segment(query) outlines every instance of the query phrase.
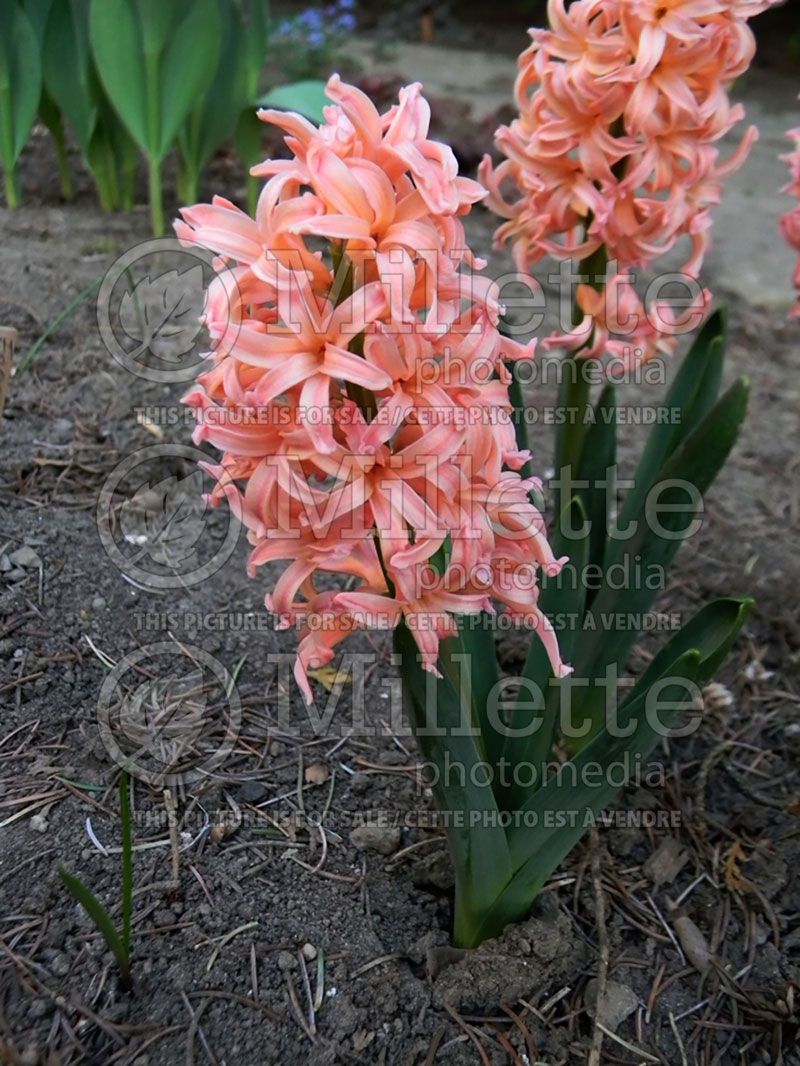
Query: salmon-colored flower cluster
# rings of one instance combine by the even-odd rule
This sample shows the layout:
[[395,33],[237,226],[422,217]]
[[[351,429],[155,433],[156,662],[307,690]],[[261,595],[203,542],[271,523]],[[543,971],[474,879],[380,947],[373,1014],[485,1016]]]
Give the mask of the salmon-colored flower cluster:
[[[788,244],[800,254],[800,127],[789,132],[788,136],[794,140],[796,144],[795,150],[784,157],[790,168],[793,180],[783,190],[797,198],[798,202],[797,206],[782,217],[781,222],[781,229]],[[799,295],[797,304],[792,313],[792,317],[800,317],[800,260],[799,258],[793,280]]]
[[403,618],[415,637],[425,668],[436,673],[439,640],[456,633],[456,616],[491,611],[493,599],[537,627],[558,677],[565,673],[554,634],[537,606],[539,571],[556,574],[565,561],[554,558],[530,492],[538,483],[519,474],[530,453],[517,451],[505,361],[533,356],[533,349],[499,335],[499,306],[491,283],[461,268],[481,266],[468,250],[460,217],[487,193],[478,183],[459,176],[452,149],[428,138],[430,111],[417,83],[400,91],[399,103],[382,116],[363,93],[332,76],[326,90],[332,102],[319,129],[297,115],[264,111],[260,117],[282,128],[293,158],[266,162],[253,170],[267,179],[254,220],[223,198],[183,210],[177,236],[216,252],[218,274],[208,294],[205,319],[214,347],[211,366],[186,398],[199,420],[194,441],[211,443],[223,452],[219,465],[208,465],[217,481],[211,502],[227,501],[249,531],[251,574],[267,562],[287,563],[266,602],[282,625],[301,629],[296,676],[309,701],[307,670],[331,661],[334,647],[354,628],[392,628]]
[[[532,44],[520,57],[516,89],[519,117],[496,132],[496,145],[506,158],[495,169],[487,156],[479,174],[491,191],[489,204],[505,221],[495,234],[499,246],[512,241],[517,266],[524,271],[545,256],[583,260],[604,247],[611,280],[647,265],[685,236],[692,250],[682,272],[696,279],[709,243],[710,209],[719,202],[725,178],[742,164],[758,132],[751,126],[730,158],[721,162],[717,142],[745,115],[741,104],[731,104],[727,87],[751,64],[755,41],[746,21],[779,0],[575,0],[566,7],[564,0],[548,0],[549,30],[532,29]],[[585,289],[578,293],[578,303],[588,318],[575,333],[557,339],[559,344],[583,347],[593,319],[599,343],[591,344],[580,354],[597,355],[608,349],[612,321],[632,323],[616,351],[640,362],[662,347],[674,347],[674,325],[654,309],[645,309],[632,286],[625,284],[624,306],[617,301],[621,289],[615,282],[599,305]],[[697,309],[704,307],[708,295],[696,293]]]

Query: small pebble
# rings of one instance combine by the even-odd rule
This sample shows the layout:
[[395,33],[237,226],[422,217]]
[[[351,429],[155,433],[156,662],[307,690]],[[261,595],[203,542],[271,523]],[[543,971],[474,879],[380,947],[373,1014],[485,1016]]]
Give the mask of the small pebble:
[[40,567],[42,563],[41,559],[37,553],[27,545],[24,545],[9,554],[9,560],[15,567],[28,568]]
[[43,834],[48,831],[49,825],[45,815],[41,814],[34,814],[30,820],[30,827],[35,831]]
[[51,960],[49,966],[50,971],[57,977],[65,977],[69,972],[71,968],[71,964],[70,960],[66,954],[59,952],[54,955]]
[[277,958],[277,963],[280,970],[285,972],[294,969],[297,965],[297,960],[289,951],[280,951]]
[[104,597],[100,596],[95,596],[92,601],[92,608],[99,611],[105,608],[107,603]]
[[367,826],[359,826],[350,833],[350,843],[360,851],[369,850],[375,851],[383,855],[391,855],[399,845],[402,833],[398,827]]

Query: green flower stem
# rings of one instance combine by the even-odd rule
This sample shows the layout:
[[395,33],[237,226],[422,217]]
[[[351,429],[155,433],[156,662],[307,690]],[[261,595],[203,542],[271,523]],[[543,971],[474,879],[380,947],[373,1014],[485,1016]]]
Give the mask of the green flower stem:
[[52,134],[57,159],[57,163],[62,197],[67,201],[71,200],[73,195],[73,190],[64,135],[62,130],[61,132]]
[[6,167],[4,173],[5,195],[7,208],[15,209],[19,207],[21,202],[19,182],[16,167],[15,165],[10,167]]
[[161,160],[155,154],[160,138],[158,53],[148,49],[145,54],[145,73],[147,96],[149,144],[151,149],[148,153],[148,175],[151,224],[154,236],[162,236],[164,232],[164,224],[160,166]]
[[[562,363],[562,379],[559,394],[559,404],[564,420],[557,428],[556,438],[555,467],[560,486],[557,501],[557,513],[561,514],[571,501],[574,494],[572,483],[576,477],[590,421],[587,415],[591,405],[591,385],[587,372],[588,368],[585,360],[580,359],[580,350],[565,357]],[[596,279],[605,277],[608,260],[606,246],[602,247],[582,261],[579,270],[580,274],[588,277],[588,283],[598,291],[602,291],[605,283]],[[573,317],[574,324],[578,326],[583,316],[576,301]]]
[[150,204],[151,224],[154,236],[162,236],[164,232],[164,220],[160,168],[160,162],[152,156],[148,161],[149,200]]

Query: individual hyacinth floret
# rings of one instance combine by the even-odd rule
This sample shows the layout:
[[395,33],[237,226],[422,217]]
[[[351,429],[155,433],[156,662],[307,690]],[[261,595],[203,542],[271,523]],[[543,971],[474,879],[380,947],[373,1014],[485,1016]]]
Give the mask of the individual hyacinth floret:
[[[800,256],[800,128],[789,131],[788,135],[795,143],[795,147],[792,152],[783,157],[790,167],[792,177],[790,182],[783,191],[788,193],[797,199],[797,205],[783,216],[781,220],[781,227],[784,237],[791,247],[797,251]],[[793,279],[794,286],[798,291],[798,302],[792,312],[792,317],[800,317],[800,259],[799,257]]]
[[219,464],[205,464],[217,481],[210,502],[227,502],[249,531],[251,575],[267,562],[287,563],[266,601],[282,625],[300,628],[296,678],[310,701],[307,671],[331,661],[334,647],[354,628],[393,628],[402,618],[413,634],[426,668],[436,673],[439,641],[456,632],[456,616],[493,611],[492,600],[538,629],[557,677],[566,673],[552,628],[537,606],[539,571],[555,575],[566,560],[554,558],[530,493],[539,483],[518,473],[530,456],[516,447],[505,361],[532,357],[534,344],[522,345],[498,333],[499,305],[491,282],[462,269],[482,267],[468,249],[461,218],[486,192],[477,182],[460,177],[452,149],[428,138],[430,110],[417,83],[401,90],[398,104],[381,116],[364,93],[333,76],[326,87],[331,104],[319,129],[297,115],[265,110],[260,117],[282,128],[293,158],[264,162],[253,173],[267,178],[254,220],[223,198],[183,210],[175,228],[181,241],[213,250],[218,274],[208,293],[205,321],[213,343],[212,365],[186,397],[198,420],[194,441],[210,443],[223,452]]
[[[575,0],[567,7],[564,0],[548,0],[549,29],[531,29],[532,45],[520,55],[516,89],[519,117],[496,132],[496,145],[505,158],[496,168],[486,156],[479,177],[490,189],[489,206],[505,220],[495,233],[498,246],[510,241],[519,269],[527,270],[545,256],[583,260],[602,250],[611,265],[608,297],[598,303],[588,284],[579,289],[576,303],[586,318],[576,330],[552,340],[587,357],[614,354],[637,362],[675,346],[677,327],[663,306],[645,309],[630,283],[630,271],[648,266],[681,238],[688,238],[692,249],[681,271],[696,280],[709,244],[710,210],[719,202],[725,179],[743,163],[758,132],[751,126],[730,158],[721,161],[718,141],[744,117],[743,106],[730,102],[729,85],[750,66],[756,44],[746,21],[780,0]],[[624,341],[610,340],[617,322],[631,323],[635,314],[639,327],[625,330]],[[705,308],[709,294],[697,292],[695,311]]]

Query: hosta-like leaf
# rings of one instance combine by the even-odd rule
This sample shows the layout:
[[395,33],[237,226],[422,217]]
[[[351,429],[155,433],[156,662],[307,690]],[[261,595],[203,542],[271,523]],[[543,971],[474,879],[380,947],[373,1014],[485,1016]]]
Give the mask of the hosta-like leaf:
[[171,147],[179,129],[197,100],[202,97],[212,80],[217,66],[220,47],[220,17],[216,0],[193,0],[187,15],[179,25],[172,27],[161,58],[158,97],[160,105],[160,122],[157,153],[159,158],[163,158]]
[[37,113],[41,89],[41,63],[37,35],[27,13],[14,2],[6,5],[3,16],[3,25],[0,37],[0,157],[5,168],[12,169],[26,142]]
[[45,83],[50,94],[56,100],[71,124],[84,156],[88,154],[88,149],[98,116],[97,87],[93,77],[88,28],[89,0],[54,0],[47,23],[43,45]]
[[273,108],[298,112],[313,121],[319,123],[324,119],[323,108],[331,103],[324,93],[325,83],[318,80],[304,80],[274,88],[259,100],[260,107]]
[[151,122],[148,115],[148,95],[146,83],[143,45],[136,7],[127,0],[92,0],[90,11],[90,37],[93,56],[102,82],[112,104],[138,145],[150,154],[158,154],[157,130],[151,137]]

